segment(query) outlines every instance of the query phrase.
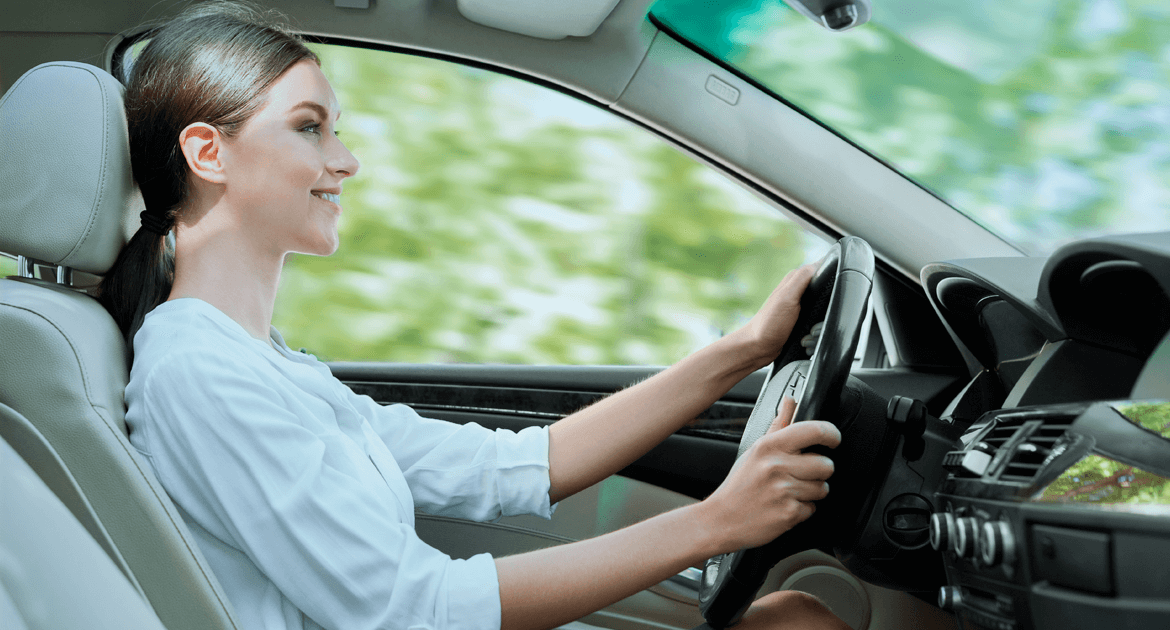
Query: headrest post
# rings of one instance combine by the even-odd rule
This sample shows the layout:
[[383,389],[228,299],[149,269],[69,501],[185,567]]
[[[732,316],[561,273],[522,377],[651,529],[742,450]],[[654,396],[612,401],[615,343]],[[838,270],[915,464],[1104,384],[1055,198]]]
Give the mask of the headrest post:
[[56,280],[58,284],[68,287],[72,285],[72,269],[64,266],[57,266],[56,271]]
[[17,275],[24,278],[34,278],[34,268],[35,264],[33,259],[23,256],[17,256]]

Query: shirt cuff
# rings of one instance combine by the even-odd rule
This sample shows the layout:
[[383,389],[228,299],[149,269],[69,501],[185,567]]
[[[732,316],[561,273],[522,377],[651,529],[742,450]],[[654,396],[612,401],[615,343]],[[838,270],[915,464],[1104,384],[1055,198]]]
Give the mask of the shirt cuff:
[[452,630],[499,630],[501,626],[501,603],[498,576],[493,558],[488,553],[481,553],[464,561],[456,560],[452,562],[462,570],[452,571],[449,583],[450,588],[448,618]]
[[549,438],[548,427],[528,427],[514,434],[507,431],[497,431],[497,485],[502,516],[512,516],[526,514],[550,518],[555,510],[555,505],[550,505],[549,450]]

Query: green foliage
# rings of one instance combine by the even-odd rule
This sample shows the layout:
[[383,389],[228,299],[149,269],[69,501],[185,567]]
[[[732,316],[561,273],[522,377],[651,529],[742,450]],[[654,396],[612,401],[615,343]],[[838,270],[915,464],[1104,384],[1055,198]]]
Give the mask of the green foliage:
[[0,255],[0,278],[17,274],[17,264],[15,259]]
[[1170,438],[1170,402],[1158,402],[1156,403],[1142,403],[1116,406],[1116,410],[1127,419],[1152,432],[1165,438]]
[[872,22],[842,34],[832,34],[775,0],[659,0],[652,12],[681,34],[748,73],[786,99],[894,165],[983,224],[1031,251],[1046,252],[1069,240],[1102,233],[1170,229],[1170,53],[1170,6],[1160,0],[935,0],[884,0],[875,3]]
[[345,183],[340,250],[330,258],[294,257],[286,264],[274,322],[294,347],[303,346],[325,359],[418,362],[465,362],[549,364],[669,364],[743,322],[761,304],[785,272],[824,249],[771,206],[649,134],[604,111],[557,92],[499,75],[426,58],[333,46],[316,47],[342,107],[341,137],[362,163],[360,174]]
[[1087,502],[1103,504],[1151,504],[1170,505],[1170,480],[1136,467],[1101,456],[1091,454],[1069,468],[1043,490],[1038,500],[1045,502]]

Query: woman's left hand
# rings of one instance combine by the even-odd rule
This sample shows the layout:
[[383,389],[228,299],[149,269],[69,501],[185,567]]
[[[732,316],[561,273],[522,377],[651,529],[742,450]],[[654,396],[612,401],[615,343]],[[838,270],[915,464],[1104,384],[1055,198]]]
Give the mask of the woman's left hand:
[[739,332],[746,336],[746,341],[758,352],[756,368],[764,366],[778,356],[792,331],[800,311],[801,298],[816,269],[816,264],[806,264],[788,273],[776,288],[753,318]]

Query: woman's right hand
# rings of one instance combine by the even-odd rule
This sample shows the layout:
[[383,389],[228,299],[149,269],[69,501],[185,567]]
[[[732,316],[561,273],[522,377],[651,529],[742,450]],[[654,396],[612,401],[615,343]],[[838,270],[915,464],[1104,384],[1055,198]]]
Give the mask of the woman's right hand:
[[712,495],[702,502],[701,506],[707,515],[720,554],[768,543],[812,515],[815,509],[814,502],[827,496],[829,488],[827,481],[835,468],[831,459],[819,454],[801,452],[806,448],[818,444],[834,448],[841,442],[841,434],[833,424],[823,421],[807,421],[790,425],[797,404],[786,396],[780,407],[780,412],[765,435],[758,440],[736,462],[728,476]]

